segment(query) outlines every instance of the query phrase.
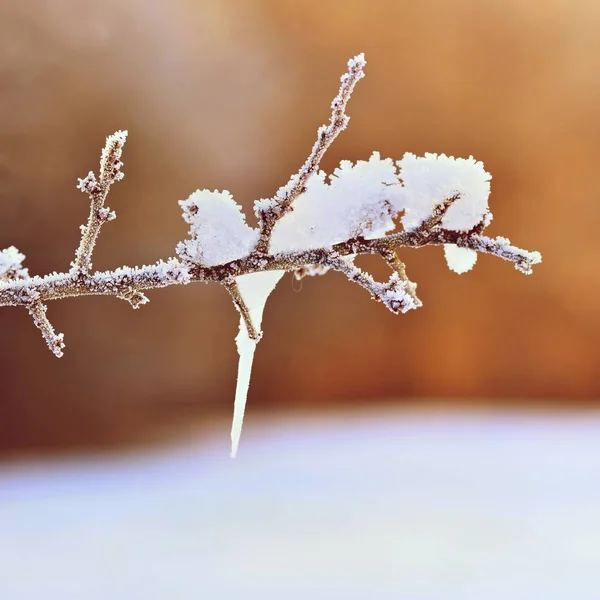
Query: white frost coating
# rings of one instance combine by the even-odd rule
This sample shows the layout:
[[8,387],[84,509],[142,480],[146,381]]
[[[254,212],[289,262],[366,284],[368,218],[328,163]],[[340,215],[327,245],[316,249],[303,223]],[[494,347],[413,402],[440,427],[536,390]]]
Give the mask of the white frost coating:
[[477,252],[471,249],[458,247],[454,244],[444,244],[444,253],[449,269],[459,274],[460,274],[470,271],[474,266],[477,260]]
[[412,229],[416,227],[432,213],[433,209],[447,198],[458,192],[461,196],[448,210],[442,221],[443,228],[460,231],[468,230],[480,223],[488,211],[488,203],[491,175],[484,170],[483,163],[470,157],[466,159],[428,153],[423,158],[407,152],[397,164],[400,168],[400,178],[403,183],[401,195],[401,207],[406,211],[401,221],[405,229]]
[[[231,434],[231,458],[236,456],[242,430],[245,408],[249,386],[252,367],[257,342],[249,337],[243,319],[240,318],[239,334],[235,337],[239,356],[238,374],[234,404],[234,410]],[[278,270],[248,274],[236,278],[240,293],[248,308],[252,322],[257,329],[261,328],[263,313],[267,298],[285,273],[285,271]]]
[[190,239],[178,244],[177,252],[182,259],[206,266],[213,266],[228,262],[246,255],[254,248],[258,239],[258,230],[251,228],[246,222],[244,213],[228,191],[219,191],[198,190],[179,203],[183,210],[183,219],[190,224]]
[[343,161],[330,177],[322,172],[308,180],[306,192],[296,199],[293,211],[283,217],[274,227],[270,247],[273,252],[277,252],[327,247],[359,235],[366,237],[376,237],[395,228],[392,219],[400,207],[401,188],[398,184],[397,169],[391,159],[381,159],[379,153],[375,152],[368,161],[359,161],[354,165],[349,161]]

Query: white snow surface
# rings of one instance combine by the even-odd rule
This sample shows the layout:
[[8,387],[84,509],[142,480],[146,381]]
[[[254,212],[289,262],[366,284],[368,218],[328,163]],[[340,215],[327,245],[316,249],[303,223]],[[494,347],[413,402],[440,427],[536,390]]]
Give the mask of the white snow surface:
[[[238,371],[231,434],[231,458],[236,456],[241,435],[245,410],[251,375],[252,366],[257,343],[249,337],[246,327],[242,318],[240,317],[239,333],[236,337],[236,343],[239,356]],[[261,328],[264,309],[268,297],[286,271],[278,270],[249,274],[241,276],[236,279],[240,293],[248,308],[252,322],[257,329]]]
[[430,215],[435,207],[458,192],[461,198],[453,203],[441,223],[447,229],[461,231],[470,229],[481,222],[488,210],[491,175],[485,171],[482,163],[470,157],[466,159],[428,153],[423,158],[407,152],[397,164],[400,169],[400,178],[403,183],[400,205],[405,211],[401,221],[405,229],[413,229]]
[[247,225],[245,216],[240,205],[236,203],[229,191],[218,191],[198,190],[179,203],[183,210],[183,219],[190,224],[190,239],[180,243],[177,247],[177,252],[183,259],[206,266],[213,266],[225,263],[247,255],[254,247],[258,239],[258,230]]
[[477,252],[471,249],[458,247],[454,244],[444,244],[444,253],[449,269],[459,274],[462,274],[471,270],[474,266],[478,257]]
[[600,415],[491,414],[461,415],[414,414],[372,409],[361,414],[301,417],[247,424],[244,451],[235,462],[228,459],[220,424],[214,426],[214,437],[199,443],[132,455],[0,466],[0,597],[4,600],[195,600],[284,599],[504,600],[512,598],[555,600],[597,600],[600,578]]

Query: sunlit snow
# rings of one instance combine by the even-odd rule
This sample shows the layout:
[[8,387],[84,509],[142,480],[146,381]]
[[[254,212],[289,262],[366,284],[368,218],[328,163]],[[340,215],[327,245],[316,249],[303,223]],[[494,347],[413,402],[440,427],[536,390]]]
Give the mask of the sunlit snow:
[[247,255],[255,245],[258,238],[258,231],[246,224],[246,219],[241,207],[233,198],[228,191],[219,191],[197,190],[185,200],[179,202],[183,210],[183,219],[190,224],[190,239],[178,244],[177,249],[178,254],[185,260],[207,266],[219,265]]
[[5,600],[241,600],[372,599],[417,600],[597,599],[600,582],[600,422],[599,414],[488,414],[447,416],[373,410],[352,416],[341,413],[260,422],[258,417],[246,426],[243,452],[236,461],[228,460],[224,433],[227,423],[215,424],[204,443],[133,455],[0,467],[0,599]]

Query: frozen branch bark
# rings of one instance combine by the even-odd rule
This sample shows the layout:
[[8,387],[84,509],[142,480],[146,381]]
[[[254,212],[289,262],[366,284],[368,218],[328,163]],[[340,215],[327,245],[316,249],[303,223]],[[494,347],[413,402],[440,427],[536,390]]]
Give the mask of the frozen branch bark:
[[[77,186],[91,200],[87,224],[81,227],[81,239],[69,271],[31,277],[22,264],[25,256],[12,246],[0,252],[0,306],[26,307],[51,351],[60,358],[64,350],[63,334],[57,334],[47,316],[47,302],[69,297],[105,295],[127,300],[134,309],[148,302],[146,291],[194,282],[216,282],[226,287],[240,316],[240,333],[236,339],[240,358],[232,432],[232,455],[237,451],[255,347],[262,336],[261,325],[263,309],[269,294],[285,272],[292,272],[297,278],[337,271],[359,285],[396,315],[423,306],[397,252],[406,247],[443,246],[449,267],[458,273],[472,269],[479,253],[490,254],[510,262],[521,272],[530,275],[533,266],[541,262],[541,254],[514,247],[506,237],[490,238],[482,234],[493,218],[488,206],[490,176],[474,158],[463,159],[431,154],[420,158],[408,153],[400,160],[383,159],[375,152],[368,161],[344,162],[329,176],[319,170],[320,161],[338,134],[349,124],[345,108],[357,82],[364,76],[365,59],[362,53],[349,61],[338,93],[331,104],[330,124],[320,127],[312,150],[300,170],[269,199],[257,200],[254,207],[260,223],[256,229],[249,226],[240,207],[228,192],[198,190],[180,203],[185,221],[190,225],[189,238],[176,245],[177,257],[138,267],[123,266],[109,271],[92,271],[92,253],[103,225],[117,216],[105,204],[112,185],[123,177],[121,157],[128,132],[119,131],[108,137],[101,155],[99,175],[90,172]],[[361,254],[379,254],[392,271],[388,280],[381,283],[355,265],[355,257]]]
[[116,133],[108,137],[101,155],[100,163],[99,180],[96,180],[95,174],[91,170],[85,178],[79,179],[78,188],[90,197],[90,211],[87,224],[81,227],[82,236],[72,266],[75,271],[88,272],[92,267],[92,253],[102,226],[105,223],[116,218],[116,213],[104,205],[113,183],[121,180],[124,175],[120,168],[124,165],[120,160],[127,135],[127,131],[117,131]]

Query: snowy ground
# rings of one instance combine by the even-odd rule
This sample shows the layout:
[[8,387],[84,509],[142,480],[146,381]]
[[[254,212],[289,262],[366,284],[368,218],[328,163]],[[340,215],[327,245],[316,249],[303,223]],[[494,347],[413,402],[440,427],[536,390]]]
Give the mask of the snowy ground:
[[224,424],[205,445],[188,445],[125,457],[87,459],[0,467],[0,599],[5,600],[52,600],[323,599],[425,599],[600,598],[600,415],[439,415],[375,412],[346,418],[328,416],[257,424],[250,413],[237,460],[229,459],[228,426]]

